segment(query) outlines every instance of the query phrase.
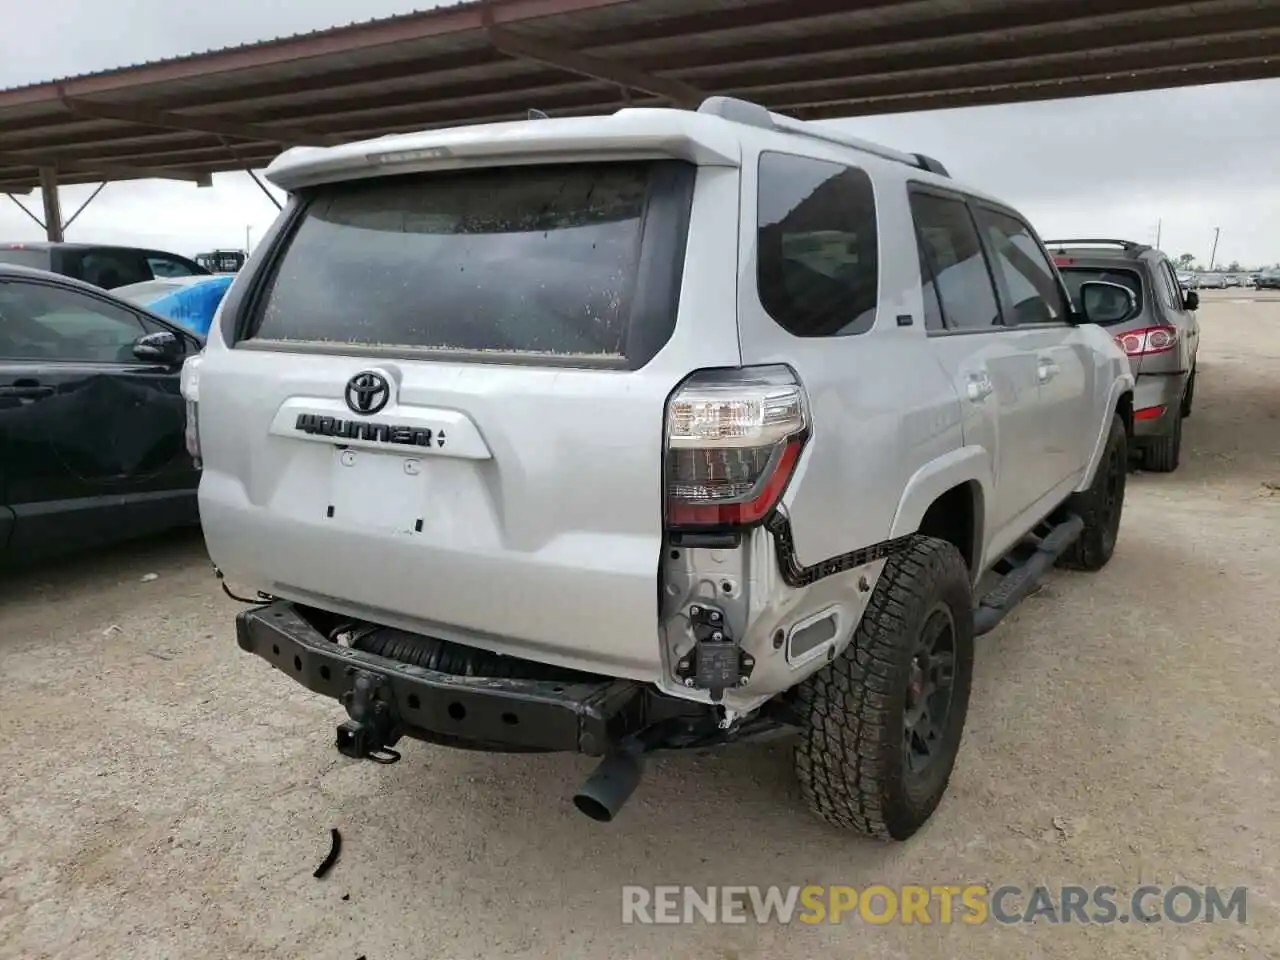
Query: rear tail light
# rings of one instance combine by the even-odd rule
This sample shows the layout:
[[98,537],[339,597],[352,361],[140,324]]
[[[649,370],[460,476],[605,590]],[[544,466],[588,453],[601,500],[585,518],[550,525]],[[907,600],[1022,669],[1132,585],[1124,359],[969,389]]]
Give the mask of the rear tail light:
[[1157,326],[1127,332],[1116,337],[1116,341],[1129,357],[1134,357],[1167,352],[1173,349],[1178,343],[1178,333],[1174,327]]
[[185,360],[180,374],[180,388],[185,404],[185,424],[184,437],[187,451],[193,459],[197,468],[201,467],[201,452],[198,423],[198,396],[200,367],[203,357],[198,354]]
[[809,416],[806,396],[794,373],[784,365],[728,371],[708,371],[692,375],[670,398],[667,405],[665,478],[666,522],[669,528],[721,528],[751,526],[766,518],[779,502],[793,474],[809,434]]

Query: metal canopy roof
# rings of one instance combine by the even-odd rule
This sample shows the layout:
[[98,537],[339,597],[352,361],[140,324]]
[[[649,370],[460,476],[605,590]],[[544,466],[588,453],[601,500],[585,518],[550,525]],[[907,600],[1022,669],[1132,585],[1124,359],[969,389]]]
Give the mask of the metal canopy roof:
[[713,92],[756,100],[780,112],[815,119],[1077,96],[1272,77],[1280,54],[1280,4],[1272,0],[699,0],[481,0],[419,13],[0,91],[0,191],[24,192],[40,183],[39,168],[56,167],[61,184],[158,176],[204,182],[212,172],[262,167],[287,145],[332,143],[442,125],[518,118],[534,107],[554,116],[609,112],[626,105],[693,105]]

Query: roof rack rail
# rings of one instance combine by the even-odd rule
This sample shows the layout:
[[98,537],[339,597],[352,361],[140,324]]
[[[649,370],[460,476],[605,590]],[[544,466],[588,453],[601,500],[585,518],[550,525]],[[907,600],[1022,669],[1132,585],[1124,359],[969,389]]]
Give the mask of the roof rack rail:
[[811,121],[800,120],[772,112],[762,105],[750,101],[724,96],[714,96],[704,99],[697,112],[721,117],[728,120],[763,129],[793,133],[849,147],[888,160],[905,164],[944,177],[951,177],[944,165],[935,159],[924,154],[904,152],[816,125]]
[[1151,249],[1149,244],[1133,241],[1113,239],[1055,239],[1043,241],[1046,248],[1054,248],[1061,249],[1069,246],[1080,247],[1114,246],[1122,248],[1127,252],[1133,252]]

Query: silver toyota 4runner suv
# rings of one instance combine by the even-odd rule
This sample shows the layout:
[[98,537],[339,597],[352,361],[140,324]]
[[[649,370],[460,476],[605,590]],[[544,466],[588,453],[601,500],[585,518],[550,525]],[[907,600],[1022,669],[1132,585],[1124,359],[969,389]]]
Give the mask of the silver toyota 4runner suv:
[[394,763],[402,737],[480,751],[576,751],[602,759],[573,799],[587,816],[610,821],[638,783],[646,753],[794,735],[796,772],[809,805],[827,821],[888,839],[912,836],[941,801],[958,751],[970,693],[975,636],[992,628],[1054,564],[1096,571],[1113,555],[1123,502],[1134,383],[1126,357],[1101,324],[1133,306],[1131,291],[1105,283],[1082,284],[1077,312],[1037,234],[1010,206],[954,182],[936,160],[871,144],[737,100],[712,97],[699,110],[625,109],[608,116],[477,125],[283,153],[266,173],[291,199],[225,299],[203,355],[184,369],[189,445],[204,465],[198,500],[208,549],[219,574],[258,592],[236,623],[239,646],[347,709],[335,741],[343,755]]

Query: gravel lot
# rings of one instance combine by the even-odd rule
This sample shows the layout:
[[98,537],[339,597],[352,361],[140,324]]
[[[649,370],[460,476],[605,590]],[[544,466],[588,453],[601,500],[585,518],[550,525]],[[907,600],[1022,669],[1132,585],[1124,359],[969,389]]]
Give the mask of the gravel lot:
[[[173,538],[7,579],[0,597],[0,958],[307,957],[317,960],[495,957],[694,957],[705,960],[799,957],[1280,957],[1280,792],[1277,781],[1280,688],[1280,302],[1231,291],[1205,295],[1197,408],[1185,431],[1190,454],[1176,475],[1132,477],[1119,549],[1104,575],[1060,573],[981,644],[968,732],[949,796],[930,825],[908,845],[882,846],[833,831],[808,817],[795,790],[785,746],[659,761],[620,820],[598,825],[573,812],[568,795],[592,765],[585,758],[472,755],[411,743],[396,767],[346,762],[330,746],[340,711],[236,648],[231,621],[238,605],[220,595],[196,537]],[[1136,926],[866,926],[622,926],[622,884],[953,884],[982,883],[1249,886],[1248,923]],[[339,863],[323,881],[312,878],[336,826],[347,841]]]

